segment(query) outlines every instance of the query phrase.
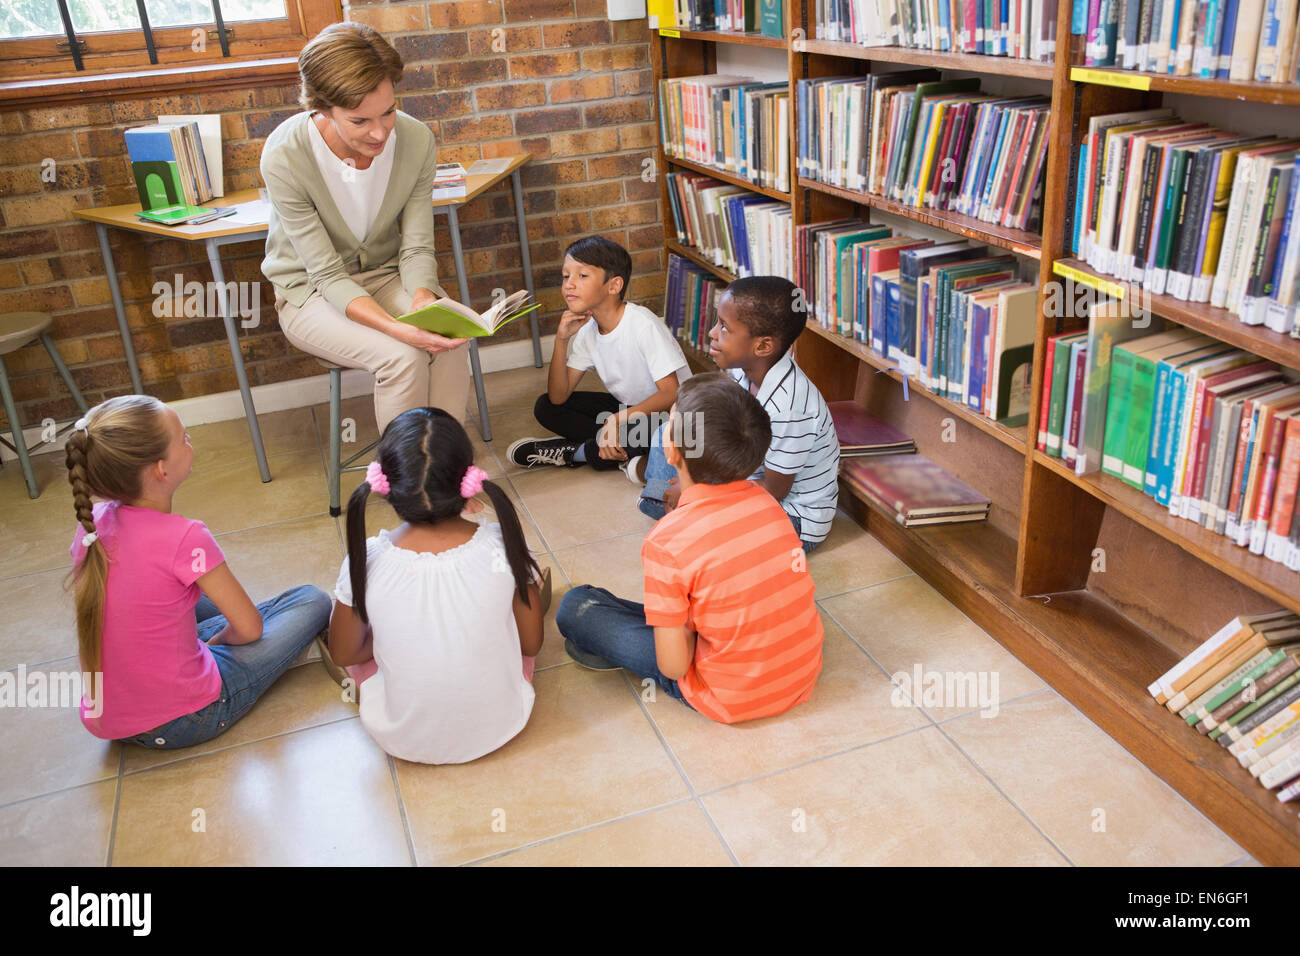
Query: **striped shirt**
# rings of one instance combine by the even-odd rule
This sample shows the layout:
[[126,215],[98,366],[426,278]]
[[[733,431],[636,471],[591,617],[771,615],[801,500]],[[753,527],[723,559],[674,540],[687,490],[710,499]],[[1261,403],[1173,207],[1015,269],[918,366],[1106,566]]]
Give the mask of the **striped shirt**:
[[693,484],[682,493],[678,507],[660,520],[642,544],[646,623],[652,627],[692,627],[698,632],[694,658],[678,685],[684,697],[698,712],[725,724],[777,715],[810,698],[822,665],[823,628],[814,601],[814,586],[798,539],[787,517],[765,490],[746,480],[722,485]]
[[[787,513],[800,519],[800,538],[811,543],[822,542],[828,535],[837,506],[838,492],[839,444],[830,412],[820,393],[787,352],[765,375],[755,396],[771,419],[772,438],[763,468],[794,477],[793,485],[781,504]],[[752,391],[751,384],[742,369],[726,370],[742,386]]]

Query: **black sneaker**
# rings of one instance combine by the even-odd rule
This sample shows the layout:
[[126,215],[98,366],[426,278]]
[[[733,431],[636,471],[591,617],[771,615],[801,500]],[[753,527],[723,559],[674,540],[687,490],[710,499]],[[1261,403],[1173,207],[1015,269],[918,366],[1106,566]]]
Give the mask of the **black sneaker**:
[[573,457],[576,450],[582,446],[583,442],[560,438],[545,439],[525,438],[516,441],[509,446],[506,453],[509,461],[518,467],[529,468],[544,465],[564,467],[576,467]]

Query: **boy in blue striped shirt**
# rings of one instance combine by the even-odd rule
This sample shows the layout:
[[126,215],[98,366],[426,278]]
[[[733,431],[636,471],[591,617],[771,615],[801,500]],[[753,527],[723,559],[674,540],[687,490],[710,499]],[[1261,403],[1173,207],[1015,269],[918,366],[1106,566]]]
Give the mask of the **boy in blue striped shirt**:
[[[728,286],[718,302],[718,320],[710,331],[710,355],[725,372],[757,398],[772,422],[772,439],[762,468],[750,478],[765,487],[782,505],[807,551],[811,551],[827,537],[837,505],[839,446],[831,416],[822,396],[790,356],[790,348],[806,325],[797,288],[788,279],[772,276],[740,278]],[[658,434],[643,469],[646,486],[639,503],[641,512],[657,519],[677,504],[676,472],[664,459]]]

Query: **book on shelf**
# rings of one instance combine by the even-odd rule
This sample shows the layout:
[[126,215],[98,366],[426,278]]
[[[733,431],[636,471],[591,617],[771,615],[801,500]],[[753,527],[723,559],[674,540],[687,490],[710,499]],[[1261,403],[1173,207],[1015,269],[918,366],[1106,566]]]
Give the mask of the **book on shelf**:
[[214,183],[209,171],[199,122],[193,120],[180,123],[160,123],[149,126],[126,129],[124,136],[142,208],[148,210],[179,206],[197,207],[221,193],[221,185]]
[[841,459],[891,454],[915,453],[915,443],[909,436],[890,425],[873,417],[860,405],[852,400],[827,403],[839,441]]
[[789,159],[790,100],[787,82],[757,82],[748,77],[714,74],[659,80],[661,138],[665,152],[670,157],[717,169],[763,187],[786,193],[790,190]]
[[708,332],[717,316],[717,301],[727,284],[695,263],[678,255],[670,254],[664,300],[665,324],[675,336],[698,351],[708,353]]
[[842,462],[841,473],[851,486],[873,503],[892,514],[899,524],[908,527],[986,520],[990,504],[989,499],[924,456],[913,453],[854,458]]
[[666,176],[673,226],[678,242],[690,247],[714,264],[738,276],[765,275],[789,276],[793,224],[790,205],[701,174],[679,171]]
[[501,328],[538,308],[540,304],[530,302],[530,294],[525,290],[520,290],[503,298],[492,307],[481,314],[466,305],[444,297],[425,307],[397,317],[398,321],[413,325],[430,332],[450,338],[474,338],[494,335]]
[[815,0],[815,38],[852,43],[862,46],[897,46],[943,52],[974,53],[1050,62],[1054,59],[1058,5],[1054,0],[960,0]]
[[776,38],[784,37],[784,0],[648,0],[647,7],[648,24],[651,29],[684,29],[703,32],[733,32],[754,33]]

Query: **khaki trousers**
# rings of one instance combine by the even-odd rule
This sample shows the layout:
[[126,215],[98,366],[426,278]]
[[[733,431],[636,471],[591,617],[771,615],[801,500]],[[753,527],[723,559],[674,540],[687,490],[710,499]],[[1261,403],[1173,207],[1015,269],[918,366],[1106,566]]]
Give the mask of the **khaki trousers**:
[[[352,321],[315,291],[300,308],[277,296],[276,306],[280,324],[287,339],[298,349],[343,367],[364,369],[375,376],[375,414],[380,433],[393,418],[410,409],[425,406],[440,407],[464,424],[470,379],[468,345],[435,356],[407,345],[386,334]],[[399,273],[390,269],[356,273],[351,277],[394,317],[411,311],[412,297],[402,286]]]

